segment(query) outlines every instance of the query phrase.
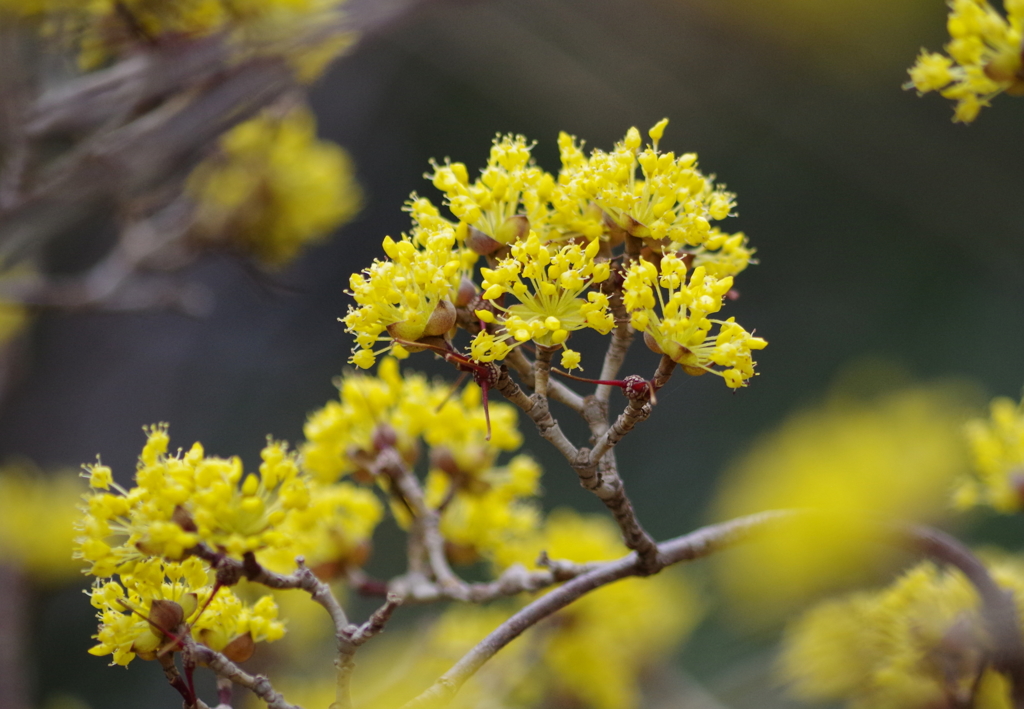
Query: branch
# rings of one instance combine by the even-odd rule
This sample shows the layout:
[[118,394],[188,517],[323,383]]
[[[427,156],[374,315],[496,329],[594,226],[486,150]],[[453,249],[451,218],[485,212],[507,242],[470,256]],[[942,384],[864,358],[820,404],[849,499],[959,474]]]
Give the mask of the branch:
[[[615,319],[616,325],[603,362],[601,373],[598,379],[607,381],[616,379],[625,359],[626,355],[634,337],[634,331],[630,324],[622,299],[621,288],[614,288],[609,296],[611,310]],[[612,386],[605,384],[597,385],[594,396],[606,408],[610,398]]]
[[391,448],[386,448],[379,453],[374,465],[374,473],[390,479],[402,498],[409,506],[412,516],[412,528],[409,534],[412,538],[421,542],[426,551],[431,571],[436,581],[442,588],[455,590],[466,586],[465,582],[456,575],[449,565],[445,550],[444,539],[439,530],[439,514],[427,505],[419,482],[413,474],[408,471],[398,452]]
[[[888,541],[932,557],[961,570],[977,590],[982,604],[982,613],[993,640],[993,667],[1011,677],[1013,705],[1016,709],[1024,708],[1024,648],[1016,605],[1011,594],[997,586],[985,566],[961,543],[943,532],[923,526],[882,523],[875,523],[876,530]],[[644,575],[641,560],[634,552],[618,560],[601,564],[526,606],[503,623],[465,655],[429,688],[401,708],[443,707],[483,664],[527,629],[591,591],[626,577]],[[667,565],[698,559],[748,540],[777,526],[815,512],[800,510],[780,510],[764,512],[705,527],[658,545],[659,557]]]
[[[566,436],[550,412],[547,400],[536,394],[528,397],[513,380],[509,374],[507,367],[501,365],[494,388],[507,399],[521,409],[529,417],[533,420],[541,436],[550,442],[572,464],[576,463],[579,451]],[[550,392],[554,392],[553,385]]]
[[533,370],[534,372],[534,382],[533,387],[536,396],[547,401],[549,394],[549,389],[551,362],[554,351],[552,348],[538,345],[536,357]]
[[[589,571],[529,604],[509,618],[464,656],[428,689],[402,707],[406,709],[444,706],[476,671],[502,648],[530,627],[591,591],[613,582],[630,576],[643,575],[637,554],[632,553],[618,560],[599,564]],[[789,511],[775,511],[761,513],[704,528],[658,545],[666,564],[696,559],[749,538],[753,534],[792,517],[794,513]]]
[[233,586],[242,578],[272,588],[281,590],[298,589],[306,591],[316,603],[325,608],[334,623],[336,634],[340,636],[348,631],[350,624],[343,609],[327,583],[320,580],[305,564],[304,558],[300,556],[296,560],[298,568],[293,573],[286,575],[270,571],[260,565],[252,552],[247,552],[242,560],[235,559],[221,552],[214,551],[203,543],[188,551],[189,553],[209,562],[215,571],[217,582],[224,586]]
[[196,643],[190,638],[186,638],[186,651],[192,654],[198,662],[210,668],[215,674],[232,682],[247,688],[266,704],[268,709],[302,709],[301,707],[288,703],[281,694],[274,689],[268,678],[262,675],[251,675],[247,673],[222,654],[202,645]]
[[390,588],[407,603],[428,603],[447,600],[475,603],[482,603],[527,592],[535,592],[572,579],[594,568],[594,564],[578,564],[562,561],[546,560],[538,563],[548,569],[531,571],[520,564],[514,564],[503,571],[495,581],[465,584],[461,587],[445,589],[423,578],[419,584],[402,576],[391,581]]
[[[548,385],[549,389],[548,394],[550,398],[568,407],[578,413],[582,414],[585,406],[584,398],[561,382],[556,380],[550,380]],[[504,361],[515,370],[527,385],[532,387],[535,377],[534,366],[517,346],[506,357]]]

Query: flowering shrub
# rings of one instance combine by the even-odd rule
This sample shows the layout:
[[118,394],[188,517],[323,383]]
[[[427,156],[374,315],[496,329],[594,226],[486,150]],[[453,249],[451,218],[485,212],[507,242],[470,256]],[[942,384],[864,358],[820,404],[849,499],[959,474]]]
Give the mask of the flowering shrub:
[[[962,399],[949,387],[912,388],[865,402],[838,397],[786,421],[734,465],[714,510],[722,521],[658,543],[642,524],[626,489],[636,472],[617,457],[619,443],[655,413],[674,379],[712,374],[732,393],[757,384],[757,355],[769,342],[728,314],[737,281],[756,260],[746,234],[730,229],[738,198],[698,165],[697,155],[665,149],[666,118],[643,133],[633,126],[610,149],[592,148],[565,132],[556,137],[560,167],[551,173],[534,161],[534,143],[520,135],[497,135],[478,177],[458,160],[431,161],[426,177],[441,196],[410,195],[408,232],[384,237],[373,263],[356,266],[347,283],[352,303],[340,319],[354,344],[335,399],[307,416],[301,442],[268,439],[253,470],[240,457],[209,456],[201,443],[175,449],[167,422],[149,424],[131,484],[99,459],[83,467],[86,483],[46,485],[15,471],[0,475],[0,563],[39,579],[62,576],[73,558],[83,565],[98,626],[90,653],[121,666],[155,661],[188,709],[351,707],[640,707],[646,678],[683,642],[714,600],[677,566],[731,548],[716,568],[722,589],[754,614],[787,611],[850,581],[871,582],[893,562],[888,546],[923,557],[887,587],[819,601],[790,623],[782,642],[779,673],[796,699],[895,709],[1024,708],[1024,566],[1009,554],[979,553],[927,525],[953,504],[1016,513],[1024,504],[1024,417],[1021,404],[997,398],[988,419],[970,420],[962,437]],[[125,168],[124,181],[150,185],[118,197],[132,214],[106,267],[142,252],[105,290],[62,305],[116,306],[118,289],[157,262],[184,264],[205,249],[226,249],[277,269],[354,215],[363,199],[344,151],[320,139],[301,92],[352,39],[339,1],[0,3],[0,19],[36,25],[74,57],[85,77],[118,86],[142,55],[166,68],[178,46],[211,53],[211,74],[139,97],[132,110],[95,119],[58,112],[47,119],[64,131],[83,119],[101,146],[183,119],[167,137],[210,122],[207,98],[224,100],[211,128],[150,165]],[[1007,0],[1003,14],[983,0],[952,0],[946,54],[921,53],[907,86],[956,100],[955,121],[971,122],[998,93],[1022,94],[1022,3]],[[532,426],[605,509],[603,516],[544,508],[542,466],[524,450],[523,425]],[[403,536],[405,554],[387,579],[371,573],[375,533],[387,523]],[[23,532],[61,498],[75,498],[79,514],[39,535]],[[439,604],[431,623],[378,636],[414,604]],[[39,199],[27,170],[3,196],[0,212]],[[25,278],[32,295],[49,285],[28,260],[6,268],[0,279]],[[639,338],[657,365],[626,374],[626,354]],[[411,367],[432,355],[459,381],[428,378]],[[69,185],[82,182],[73,153],[52,166]],[[216,705],[195,680],[201,671],[215,675]],[[14,301],[2,304],[16,332],[26,315]],[[352,593],[373,599],[376,609],[363,614]],[[555,415],[581,418],[582,437]],[[292,655],[323,645],[329,654]],[[202,104],[203,121],[186,113]]]

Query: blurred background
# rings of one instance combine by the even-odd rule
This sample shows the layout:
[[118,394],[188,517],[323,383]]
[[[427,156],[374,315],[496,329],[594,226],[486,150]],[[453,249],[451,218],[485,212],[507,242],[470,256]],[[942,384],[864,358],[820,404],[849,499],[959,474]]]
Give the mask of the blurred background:
[[[533,154],[542,168],[558,170],[557,134],[562,129],[606,150],[633,124],[642,130],[669,116],[663,149],[698,153],[702,169],[736,192],[739,216],[725,227],[747,233],[760,261],[736,281],[741,297],[727,313],[768,340],[752,385],[733,394],[712,378],[676,377],[660,395],[655,415],[620,444],[621,468],[640,517],[656,539],[674,536],[707,522],[721,472],[787,416],[820,403],[838,388],[871,394],[899,384],[953,379],[967,383],[982,406],[989,395],[1018,396],[1024,379],[1024,101],[1001,96],[969,127],[951,124],[951,103],[900,89],[921,46],[937,51],[946,40],[944,3],[936,0],[439,0],[376,3],[385,16],[311,90],[321,134],[351,151],[366,202],[358,218],[282,272],[266,276],[223,256],[211,255],[190,266],[189,278],[208,287],[213,305],[205,318],[163,313],[40,312],[23,343],[0,415],[0,458],[30,460],[45,470],[75,468],[99,455],[127,482],[143,441],[142,425],[169,421],[173,446],[201,440],[211,455],[240,455],[253,468],[267,435],[298,441],[306,414],[337,395],[331,380],[344,369],[351,344],[336,319],[346,312],[348,275],[378,256],[382,237],[408,228],[401,205],[412,191],[439,198],[423,174],[431,157],[482,166],[495,133],[521,133],[538,142]],[[74,694],[93,707],[169,709],[181,705],[153,662],[126,672],[86,653],[95,622],[79,584],[48,586],[35,598],[31,623],[37,705],[58,694]],[[736,623],[712,595],[710,614],[681,653],[679,681],[688,683],[692,707],[786,707],[769,672],[778,626]],[[545,463],[545,504],[597,511],[600,506],[545,444],[528,432],[527,449]],[[52,268],[69,272],[89,266],[108,227],[103,214],[70,230],[48,253]],[[982,514],[961,530],[974,541],[1019,545],[1020,522],[997,522]],[[638,345],[631,353],[625,371],[650,373],[657,358]],[[424,353],[408,362],[415,369],[449,373]],[[377,544],[378,560],[395,541],[384,534]],[[588,374],[599,368],[583,351]]]

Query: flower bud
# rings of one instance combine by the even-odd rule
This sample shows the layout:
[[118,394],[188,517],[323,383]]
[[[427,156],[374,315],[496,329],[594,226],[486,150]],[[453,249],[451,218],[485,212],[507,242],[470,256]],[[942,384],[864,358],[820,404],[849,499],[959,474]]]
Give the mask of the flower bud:
[[455,298],[455,305],[459,307],[465,307],[471,304],[476,298],[479,292],[477,287],[472,280],[467,277],[463,276],[460,282]]
[[429,337],[434,337],[443,335],[449,331],[455,325],[456,319],[456,313],[455,306],[446,299],[442,299],[438,303],[428,320],[422,335]]
[[505,220],[503,224],[498,227],[494,237],[500,243],[508,245],[526,239],[530,231],[530,224],[528,218],[523,215],[515,215]]
[[475,227],[469,226],[468,233],[466,239],[466,244],[469,249],[480,255],[487,255],[492,254],[503,246],[502,242],[497,241]]
[[652,351],[657,354],[662,355],[664,353],[660,346],[656,341],[649,331],[644,331],[644,342],[647,347]]
[[397,442],[397,434],[394,429],[388,423],[380,423],[374,430],[372,434],[372,445],[377,452],[394,447]]
[[221,651],[223,655],[233,662],[244,662],[252,657],[255,649],[255,645],[251,633],[247,632],[230,641]]
[[152,628],[157,629],[166,633],[171,633],[184,621],[184,610],[177,602],[161,599],[157,599],[152,602],[150,612],[148,618]]

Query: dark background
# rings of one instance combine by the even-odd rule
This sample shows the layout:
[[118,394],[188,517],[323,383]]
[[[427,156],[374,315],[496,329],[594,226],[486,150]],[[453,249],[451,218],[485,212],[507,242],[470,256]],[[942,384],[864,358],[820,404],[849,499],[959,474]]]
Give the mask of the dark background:
[[[173,446],[201,440],[212,455],[241,455],[252,468],[267,434],[298,441],[306,414],[336,395],[331,381],[344,367],[350,344],[337,318],[346,311],[348,275],[379,255],[381,239],[408,227],[401,205],[411,191],[438,198],[422,175],[432,157],[465,161],[472,172],[483,165],[493,135],[513,131],[539,141],[534,153],[541,166],[556,172],[559,129],[608,150],[632,124],[644,131],[663,116],[671,119],[662,148],[699,154],[701,166],[738,194],[739,217],[725,227],[747,232],[761,262],[737,279],[742,297],[728,312],[771,342],[758,358],[760,377],[735,395],[713,378],[676,378],[660,396],[656,415],[621,444],[620,458],[629,490],[648,529],[662,539],[703,523],[718,471],[751,440],[796,408],[815,403],[846,366],[868,357],[896,363],[920,380],[952,375],[975,379],[988,393],[1016,396],[1022,384],[1024,223],[1024,101],[1001,96],[969,127],[951,124],[952,103],[900,90],[920,46],[938,50],[945,40],[945,5],[938,0],[469,0],[423,3],[377,30],[331,69],[311,93],[322,133],[352,151],[367,198],[366,208],[334,240],[268,280],[223,257],[208,257],[189,274],[215,291],[216,308],[206,320],[163,314],[42,314],[30,336],[31,360],[0,413],[0,456],[27,456],[46,468],[73,467],[101,455],[127,481],[143,441],[142,424],[169,421]],[[79,694],[95,708],[177,707],[180,703],[151,666],[116,669],[84,653],[95,627],[85,599],[72,588],[39,597],[36,632],[40,697],[59,691]],[[771,634],[745,634],[713,620],[699,632],[682,664],[728,706],[765,706],[762,656]],[[570,472],[532,435],[527,449],[546,462],[546,504],[598,509]],[[657,360],[639,347],[631,353],[626,370],[648,373]],[[85,228],[82,243],[65,244],[63,258],[88,257]],[[414,368],[444,371],[425,354],[411,359]],[[599,358],[584,353],[584,367],[596,374]]]

